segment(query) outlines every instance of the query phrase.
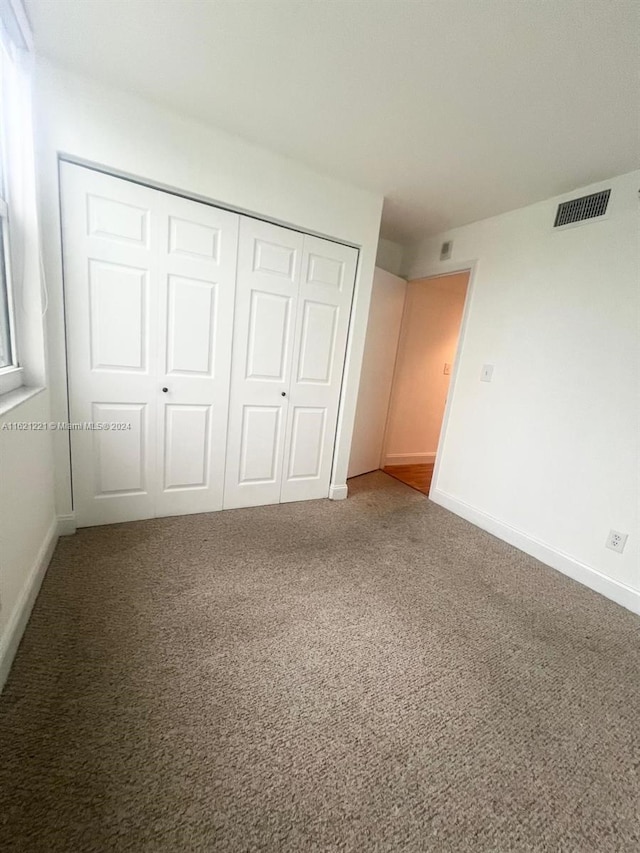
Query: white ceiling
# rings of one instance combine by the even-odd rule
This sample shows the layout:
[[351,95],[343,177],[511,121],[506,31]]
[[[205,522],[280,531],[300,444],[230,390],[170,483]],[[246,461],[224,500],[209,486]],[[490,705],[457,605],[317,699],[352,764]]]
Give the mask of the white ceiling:
[[633,0],[25,0],[38,51],[64,67],[135,92],[303,162],[317,170],[385,194],[382,235],[404,241],[513,209],[638,167],[638,52],[640,48],[640,4]]

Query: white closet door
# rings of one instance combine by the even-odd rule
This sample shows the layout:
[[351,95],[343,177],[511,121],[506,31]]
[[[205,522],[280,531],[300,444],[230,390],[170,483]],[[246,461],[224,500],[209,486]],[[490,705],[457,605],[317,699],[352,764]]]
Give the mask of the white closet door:
[[342,377],[358,253],[355,249],[307,235],[304,239],[299,297],[297,306],[293,364],[286,427],[283,474],[280,500],[284,502],[328,497]]
[[154,516],[157,485],[156,451],[156,370],[159,257],[159,224],[154,210],[156,199],[153,190],[67,163],[61,163],[65,306],[70,413],[71,423],[105,425],[100,429],[73,429],[71,435],[74,506],[78,526],[101,524]]
[[302,234],[286,229],[243,217],[240,226],[232,372],[224,508],[276,503],[280,501],[283,457],[293,346],[303,240]]
[[222,502],[238,216],[65,162],[61,164],[66,323],[71,422],[109,423],[111,429],[72,431],[73,503],[79,527],[171,514],[221,509]]
[[222,510],[223,501],[237,250],[239,216],[232,213],[168,194],[158,193],[163,242],[160,249],[158,360],[157,364],[158,436],[157,466],[159,479],[156,506],[157,516]]

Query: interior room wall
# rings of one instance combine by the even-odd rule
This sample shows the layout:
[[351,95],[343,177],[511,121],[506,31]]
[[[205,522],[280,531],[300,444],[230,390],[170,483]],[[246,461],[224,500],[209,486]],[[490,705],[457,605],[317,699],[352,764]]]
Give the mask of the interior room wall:
[[[42,218],[44,226],[44,259],[50,285],[48,321],[53,419],[65,419],[67,410],[62,271],[60,240],[57,159],[59,153],[129,176],[136,176],[160,188],[173,189],[244,212],[257,214],[276,222],[357,246],[360,251],[344,380],[343,402],[340,410],[332,484],[332,497],[346,497],[346,478],[382,206],[382,197],[315,173],[296,162],[179,115],[150,102],[66,72],[40,60],[36,74],[36,106]],[[65,436],[57,436],[55,445],[56,463],[56,502],[59,514],[73,525],[68,442]]]
[[[640,172],[633,172],[504,215],[459,228],[416,244],[408,260],[411,278],[445,272],[475,262],[459,362],[452,387],[450,411],[431,497],[437,502],[640,613],[639,493],[638,437],[640,433],[638,397],[639,377],[638,340],[640,245],[638,237]],[[552,227],[559,202],[608,188],[612,191],[606,217],[556,231]],[[630,535],[623,555],[604,547],[610,528]],[[452,260],[439,262],[440,246],[444,240],[453,240]],[[494,364],[493,382],[479,381],[483,364]]]
[[348,473],[349,478],[380,468],[383,444],[407,284],[405,280],[376,266],[373,284],[353,436]]
[[30,80],[25,64],[3,64],[3,146],[6,158],[4,175],[10,210],[11,279],[19,363],[22,368],[24,386],[2,396],[0,423],[0,690],[4,684],[57,538],[57,527],[54,504],[52,433],[46,428],[51,418],[47,382],[47,366],[44,321],[47,299],[41,277],[31,122]]
[[0,418],[0,690],[5,681],[43,575],[57,541],[57,524],[55,519],[51,433],[44,429],[14,429],[11,425],[15,423],[46,424],[50,419],[48,393],[43,390]]
[[403,265],[405,247],[399,243],[384,238],[380,238],[378,243],[376,259],[376,267],[396,275],[400,275]]
[[435,461],[451,373],[445,373],[445,363],[453,367],[469,277],[468,271],[448,276],[408,281],[405,310],[401,330],[386,433],[383,465],[424,463]]

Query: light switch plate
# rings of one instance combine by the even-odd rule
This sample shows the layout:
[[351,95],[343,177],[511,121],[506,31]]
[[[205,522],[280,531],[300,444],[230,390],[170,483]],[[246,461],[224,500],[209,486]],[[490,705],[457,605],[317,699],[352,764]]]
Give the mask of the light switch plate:
[[492,380],[494,366],[490,364],[486,364],[482,366],[480,380],[486,382],[491,382]]

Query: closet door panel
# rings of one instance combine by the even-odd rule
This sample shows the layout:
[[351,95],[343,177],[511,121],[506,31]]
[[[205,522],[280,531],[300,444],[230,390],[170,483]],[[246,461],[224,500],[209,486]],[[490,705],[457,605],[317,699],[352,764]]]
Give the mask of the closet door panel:
[[153,517],[158,475],[155,464],[156,420],[152,402],[156,387],[157,322],[160,225],[154,190],[68,163],[61,163],[62,234],[64,257],[64,288],[70,418],[75,427],[70,433],[73,468],[73,494],[78,527]]
[[281,493],[282,502],[328,497],[343,368],[358,254],[356,249],[306,235],[304,240],[294,346],[294,357],[285,440],[285,461]]
[[161,193],[163,249],[159,282],[157,416],[158,443],[157,466],[161,473],[155,514],[161,516],[214,511],[222,508],[225,466],[239,218],[236,214],[176,196]]
[[83,526],[175,514],[210,511],[222,508],[239,216],[235,214],[65,162],[61,167],[66,322],[71,421],[97,424],[101,430],[75,430],[71,433],[74,503],[78,526]]
[[243,217],[240,226],[231,391],[224,508],[276,503],[280,500],[284,443],[294,342],[294,323],[296,314],[303,238],[297,232]]

